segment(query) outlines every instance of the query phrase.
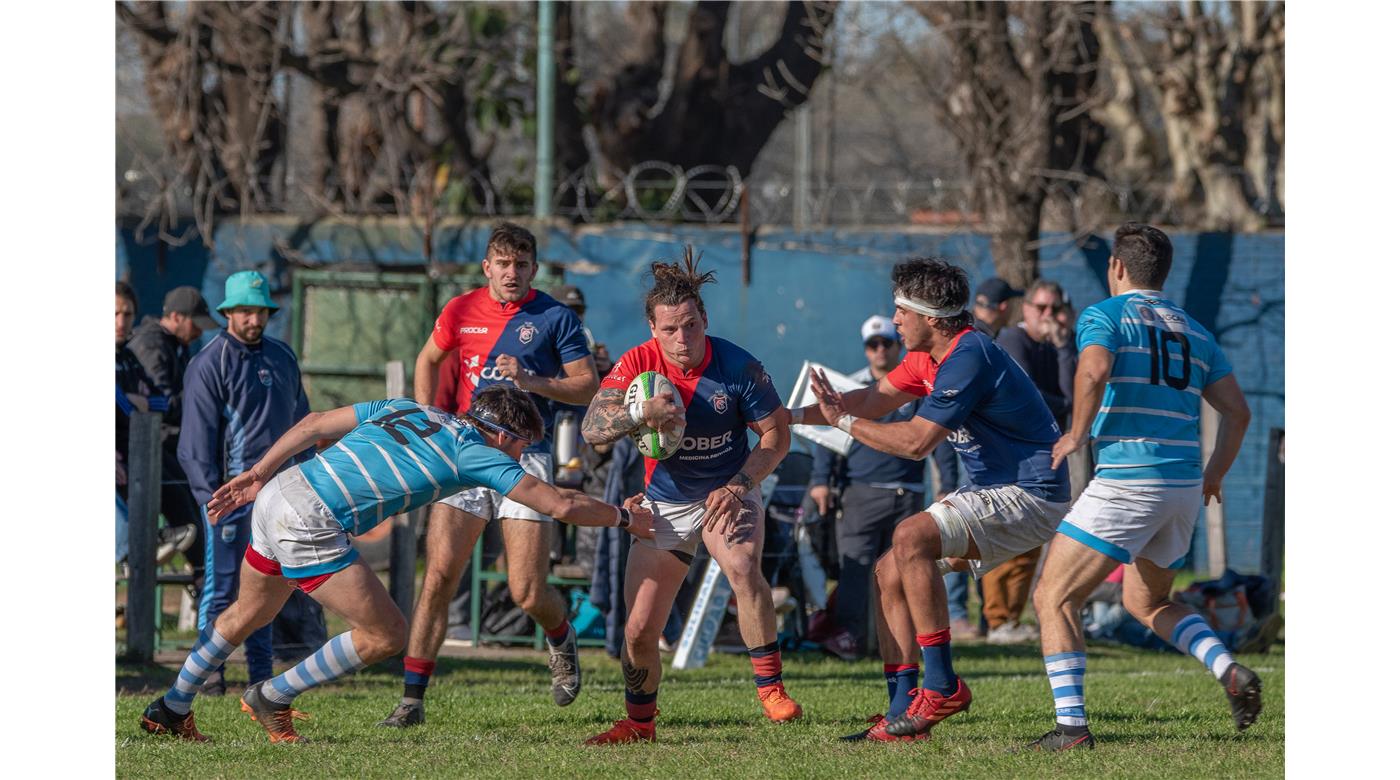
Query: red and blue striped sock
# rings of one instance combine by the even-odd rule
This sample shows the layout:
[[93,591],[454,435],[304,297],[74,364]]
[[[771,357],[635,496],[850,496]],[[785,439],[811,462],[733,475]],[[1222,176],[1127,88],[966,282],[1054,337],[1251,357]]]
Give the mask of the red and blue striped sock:
[[782,664],[778,641],[748,650],[754,673],[754,682],[757,687],[762,688],[782,682]]
[[918,634],[916,638],[921,650],[922,657],[925,668],[923,688],[934,691],[946,696],[957,691],[957,677],[952,668],[951,641],[950,630],[946,628],[929,634]]
[[889,694],[889,708],[886,715],[887,720],[892,720],[903,714],[907,709],[912,700],[911,691],[918,686],[918,664],[885,664],[884,667]]
[[404,691],[402,701],[406,704],[419,704],[424,699],[426,688],[435,669],[435,661],[431,660],[405,656],[404,661]]
[[637,693],[630,691],[625,691],[626,710],[629,718],[635,722],[644,723],[653,721],[657,711],[657,700],[658,692],[644,693]]
[[545,636],[549,644],[556,647],[563,643],[569,634],[570,626],[569,620],[565,619],[560,622],[554,629],[544,629]]

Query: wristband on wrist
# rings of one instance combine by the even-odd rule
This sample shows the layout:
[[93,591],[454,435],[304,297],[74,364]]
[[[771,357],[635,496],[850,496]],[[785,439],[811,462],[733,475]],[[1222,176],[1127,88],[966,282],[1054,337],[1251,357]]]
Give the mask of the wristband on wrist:
[[806,407],[798,407],[798,408],[790,410],[790,415],[791,417],[790,424],[795,425],[804,424]]
[[730,478],[726,484],[740,487],[746,492],[753,489],[753,479],[744,472],[740,471]]
[[623,507],[617,506],[616,508],[618,515],[618,519],[616,527],[625,530],[629,528],[632,521],[630,511]]
[[851,428],[856,418],[851,413],[845,413],[836,420],[835,425],[837,428],[849,434],[851,433]]
[[644,416],[642,403],[640,399],[636,399],[627,406],[627,413],[630,420],[634,426],[641,425],[644,420]]

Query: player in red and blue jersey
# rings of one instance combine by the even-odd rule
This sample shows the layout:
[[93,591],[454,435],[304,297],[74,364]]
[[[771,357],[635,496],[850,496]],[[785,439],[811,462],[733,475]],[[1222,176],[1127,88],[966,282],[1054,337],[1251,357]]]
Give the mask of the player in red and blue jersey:
[[[756,486],[780,464],[790,445],[788,415],[760,361],[739,346],[705,334],[708,323],[699,288],[713,279],[713,272],[701,274],[688,246],[682,264],[652,263],[655,283],[646,299],[646,313],[653,339],[626,352],[603,382],[582,423],[582,434],[591,445],[621,439],[644,422],[656,429],[685,425],[681,449],[664,461],[646,459],[645,506],[652,510],[655,538],[633,546],[627,562],[627,627],[622,659],[627,717],[586,744],[654,741],[661,662],[657,644],[679,588],[702,540],[728,579],[737,599],[740,633],[749,650],[758,697],[768,718],[779,723],[799,717],[803,710],[785,691],[770,587],[762,575],[763,511]],[[624,395],[631,381],[643,371],[656,371],[671,381],[679,398],[665,393],[629,408]],[[750,448],[748,430],[758,433],[758,446]]]
[[[470,408],[475,392],[502,383],[528,392],[545,422],[544,438],[528,447],[520,458],[525,471],[543,482],[554,484],[552,402],[586,405],[598,387],[598,375],[579,319],[568,307],[530,285],[538,269],[534,235],[518,225],[503,222],[491,232],[482,266],[488,286],[458,296],[445,305],[415,364],[414,397],[419,404],[433,404],[440,365],[455,348],[460,365],[455,412]],[[424,695],[447,631],[448,609],[474,547],[487,521],[498,518],[508,561],[508,584],[512,599],[546,631],[554,701],[562,707],[577,698],[581,684],[576,643],[565,602],[557,590],[547,585],[547,569],[555,526],[551,518],[484,486],[449,496],[432,505],[428,519],[423,590],[415,606],[407,652],[404,659],[405,679],[402,700],[380,726],[405,727],[424,723]]]
[[[376,575],[350,545],[350,536],[367,532],[388,518],[469,486],[488,486],[520,502],[574,524],[622,527],[640,538],[650,537],[650,512],[632,500],[627,507],[609,506],[575,491],[557,489],[527,474],[517,462],[526,446],[542,436],[543,424],[534,403],[519,389],[497,386],[480,393],[462,419],[404,398],[376,401],[308,415],[273,444],[261,460],[216,491],[207,506],[211,524],[227,519],[230,513],[253,501],[251,540],[244,557],[237,600],[202,632],[170,690],[148,706],[139,723],[146,732],[206,742],[196,727],[190,705],[201,686],[252,631],[269,623],[297,587],[350,623],[350,629],[283,674],[251,685],[242,697],[243,707],[267,732],[272,742],[303,742],[291,723],[291,701],[300,693],[352,673],[402,650],[407,630],[401,614]],[[304,464],[278,472],[290,456],[327,437],[339,441]]]
[[[903,362],[876,385],[838,396],[819,372],[811,378],[819,403],[791,413],[796,422],[834,424],[867,446],[905,458],[925,458],[944,438],[950,441],[965,466],[969,484],[900,522],[893,535],[893,548],[876,565],[877,587],[885,623],[881,650],[886,664],[902,669],[925,664],[922,686],[911,689],[915,674],[890,691],[890,708],[880,721],[847,739],[898,741],[925,738],[932,725],[968,707],[972,698],[966,683],[953,672],[947,598],[940,572],[946,558],[966,560],[977,575],[1050,539],[1069,506],[1068,469],[1051,465],[1051,452],[1060,432],[1040,392],[1016,362],[989,337],[976,330],[966,309],[970,290],[965,272],[942,259],[916,258],[897,265],[893,274],[897,328],[910,351]],[[880,424],[878,418],[904,403],[922,398],[913,420]]]

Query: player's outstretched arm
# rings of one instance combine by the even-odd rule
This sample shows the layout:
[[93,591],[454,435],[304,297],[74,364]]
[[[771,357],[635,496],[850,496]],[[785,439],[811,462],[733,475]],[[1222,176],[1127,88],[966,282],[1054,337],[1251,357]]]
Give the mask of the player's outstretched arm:
[[1203,399],[1221,415],[1214,448],[1210,460],[1203,469],[1203,497],[1206,504],[1213,495],[1218,502],[1222,501],[1221,490],[1223,479],[1239,452],[1251,418],[1251,410],[1232,372],[1205,387],[1202,394]]
[[235,477],[216,491],[208,504],[209,519],[213,525],[234,510],[253,501],[259,491],[288,459],[313,445],[320,439],[339,438],[355,428],[357,420],[353,407],[348,406],[329,411],[308,414],[277,440],[260,461],[248,470]]
[[507,495],[511,500],[563,522],[581,526],[606,527],[620,527],[641,539],[653,539],[653,514],[641,505],[641,494],[628,498],[623,505],[630,517],[630,523],[621,525],[625,518],[616,506],[598,501],[579,491],[555,487],[526,474]]
[[[855,417],[867,419],[878,419],[918,397],[895,387],[885,376],[876,384],[839,394],[846,411]],[[791,410],[792,424],[823,425],[834,425],[836,420],[827,418],[819,403]],[[834,392],[824,372],[812,368],[809,378],[815,393],[820,396],[823,392]]]

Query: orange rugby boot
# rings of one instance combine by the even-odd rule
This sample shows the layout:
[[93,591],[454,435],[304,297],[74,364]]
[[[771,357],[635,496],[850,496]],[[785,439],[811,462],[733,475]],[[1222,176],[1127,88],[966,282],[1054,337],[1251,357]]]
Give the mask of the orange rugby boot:
[[799,718],[803,711],[800,705],[788,695],[782,683],[778,682],[772,685],[759,687],[757,691],[758,698],[768,719],[778,723],[790,721]]
[[261,683],[250,686],[241,698],[241,709],[264,728],[272,743],[302,743],[308,741],[293,728],[293,711],[290,707],[268,700],[261,692]]

